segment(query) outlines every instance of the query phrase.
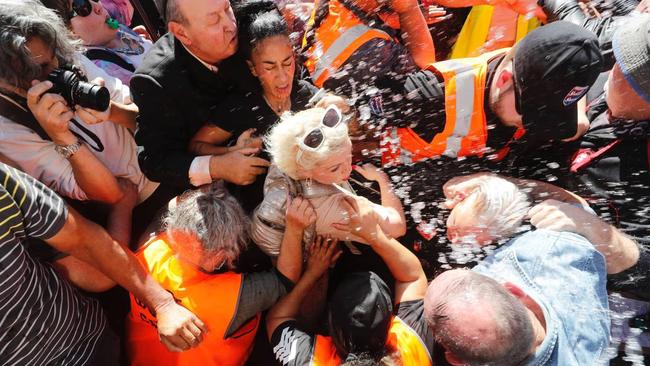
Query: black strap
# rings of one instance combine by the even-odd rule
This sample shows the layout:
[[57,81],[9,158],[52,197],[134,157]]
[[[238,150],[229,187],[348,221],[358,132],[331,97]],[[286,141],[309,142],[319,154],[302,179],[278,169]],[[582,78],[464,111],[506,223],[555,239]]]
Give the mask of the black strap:
[[[43,140],[50,141],[52,140],[35,118],[29,109],[25,98],[14,94],[3,94],[0,98],[0,114],[12,122],[22,125],[30,129],[40,136]],[[80,123],[71,118],[71,123],[77,127],[84,135],[72,130],[71,131],[75,136],[89,147],[96,151],[100,152],[104,151],[105,147],[99,137]],[[7,98],[12,100],[11,102]]]
[[126,70],[130,72],[135,72],[135,66],[113,51],[107,49],[101,48],[90,48],[85,51],[85,56],[91,60],[100,60],[110,62],[117,65]]
[[[27,106],[27,103],[25,98],[13,94],[11,95],[3,95],[0,98],[0,115],[1,115],[13,122],[24,126],[30,129],[39,135],[43,140],[51,140],[47,134],[32,114]],[[14,102],[11,102],[5,98],[9,98]]]

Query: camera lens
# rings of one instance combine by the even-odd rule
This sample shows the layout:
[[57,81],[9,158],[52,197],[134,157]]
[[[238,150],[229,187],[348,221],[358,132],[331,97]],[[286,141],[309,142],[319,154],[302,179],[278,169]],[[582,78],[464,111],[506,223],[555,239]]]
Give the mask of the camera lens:
[[110,94],[107,88],[97,85],[82,81],[79,81],[74,92],[74,99],[77,104],[83,107],[100,111],[104,111],[109,107],[110,101]]
[[110,92],[104,87],[86,82],[74,71],[62,69],[56,69],[47,77],[54,85],[51,91],[62,95],[70,107],[79,106],[96,110],[103,111],[107,109],[110,104]]

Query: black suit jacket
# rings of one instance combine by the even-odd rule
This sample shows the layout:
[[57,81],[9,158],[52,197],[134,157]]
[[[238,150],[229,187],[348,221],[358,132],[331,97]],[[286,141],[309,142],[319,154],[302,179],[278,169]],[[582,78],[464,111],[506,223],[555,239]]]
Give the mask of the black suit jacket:
[[182,189],[189,188],[189,169],[194,156],[188,152],[188,142],[199,128],[211,120],[218,104],[229,93],[237,89],[244,89],[250,86],[252,76],[242,61],[233,57],[220,63],[218,73],[214,73],[189,53],[180,42],[169,33],[156,42],[145,57],[144,61],[134,74],[130,83],[133,98],[140,110],[135,138],[138,145],[138,156],[141,169],[150,180],[174,185]]

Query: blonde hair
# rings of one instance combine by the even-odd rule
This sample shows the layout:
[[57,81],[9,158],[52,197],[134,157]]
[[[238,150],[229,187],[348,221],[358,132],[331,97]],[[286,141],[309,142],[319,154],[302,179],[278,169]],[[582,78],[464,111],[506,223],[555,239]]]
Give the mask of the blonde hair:
[[265,138],[265,144],[274,164],[284,173],[293,179],[297,180],[301,179],[299,172],[312,170],[320,162],[325,159],[332,153],[341,149],[350,143],[347,126],[344,122],[333,128],[321,126],[324,137],[324,143],[315,151],[301,149],[300,142],[308,132],[320,125],[326,110],[322,108],[312,108],[294,114],[286,113],[282,116],[281,121],[272,128]]

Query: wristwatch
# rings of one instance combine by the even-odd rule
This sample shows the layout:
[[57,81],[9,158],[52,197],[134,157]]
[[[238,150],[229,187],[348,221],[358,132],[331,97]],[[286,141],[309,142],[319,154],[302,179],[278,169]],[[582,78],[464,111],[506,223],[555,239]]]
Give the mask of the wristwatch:
[[60,146],[62,145],[55,145],[55,151],[67,159],[71,157],[73,155],[79,150],[81,146],[81,142],[78,140],[72,144]]

